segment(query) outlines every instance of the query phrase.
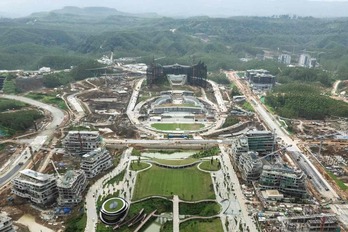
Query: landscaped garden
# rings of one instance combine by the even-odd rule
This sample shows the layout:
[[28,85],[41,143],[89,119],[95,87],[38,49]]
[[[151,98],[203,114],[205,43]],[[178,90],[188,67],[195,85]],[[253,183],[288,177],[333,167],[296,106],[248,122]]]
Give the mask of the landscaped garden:
[[197,169],[197,166],[181,169],[174,169],[162,168],[154,165],[152,168],[138,174],[134,192],[133,199],[141,199],[150,196],[158,195],[172,198],[173,195],[178,195],[180,199],[189,200],[216,199],[215,198],[211,177],[209,173],[205,173]]
[[217,219],[199,220],[191,220],[184,222],[180,224],[180,232],[203,232],[201,231],[208,232],[223,232],[223,229],[222,224],[220,218],[215,218]]
[[200,169],[208,171],[216,171],[220,170],[221,166],[220,162],[217,160],[211,160],[207,161],[203,161],[199,166]]

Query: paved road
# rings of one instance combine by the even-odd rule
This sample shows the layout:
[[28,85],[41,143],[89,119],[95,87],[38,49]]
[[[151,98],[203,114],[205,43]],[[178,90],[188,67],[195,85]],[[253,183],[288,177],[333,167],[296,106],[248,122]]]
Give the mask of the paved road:
[[207,82],[211,84],[217,101],[219,108],[222,113],[226,113],[227,112],[227,108],[225,104],[219,88],[217,84],[214,82],[210,80],[207,80]]
[[[41,148],[45,141],[52,136],[58,126],[63,122],[64,118],[64,112],[61,110],[53,106],[25,97],[13,95],[6,95],[2,94],[0,97],[3,98],[11,99],[20,101],[40,108],[50,112],[52,117],[52,121],[47,125],[46,125],[45,129],[38,133],[35,139],[28,145],[34,149],[32,150],[37,150]],[[11,165],[11,167],[7,171],[0,179],[0,187],[1,187],[13,178],[17,173],[21,169],[25,168],[25,165],[19,167],[18,163],[22,162],[25,163],[29,163],[28,158],[30,154],[28,146],[20,155]]]
[[300,166],[305,173],[311,173],[312,181],[316,187],[323,186],[317,190],[326,198],[335,200],[339,197],[333,188],[332,188],[326,180],[319,172],[305,155],[302,154],[301,150],[297,147],[297,142],[292,139],[282,127],[278,124],[276,119],[270,114],[260,102],[259,100],[255,98],[248,88],[248,87],[244,86],[240,79],[236,75],[234,72],[229,72],[228,75],[231,80],[236,83],[238,87],[242,90],[248,99],[253,105],[256,112],[271,131],[273,129],[277,136],[281,137],[286,144],[293,145],[286,150],[290,153],[295,153],[295,155],[300,155],[303,160]]
[[245,203],[245,199],[242,190],[241,186],[240,186],[238,178],[233,168],[230,160],[229,155],[223,145],[219,145],[219,146],[222,156],[221,158],[228,171],[231,181],[234,185],[233,187],[235,194],[236,197],[239,203],[243,223],[245,223],[249,228],[249,232],[254,232],[258,231],[255,224],[252,219],[252,216],[249,216],[248,213],[247,207]]
[[216,144],[227,144],[231,145],[232,141],[232,140],[228,139],[222,140],[214,140],[194,139],[196,140],[188,139],[163,139],[151,140],[131,139],[127,139],[123,140],[119,139],[106,139],[108,138],[102,140],[107,144],[111,145],[112,144],[118,144],[139,145],[144,145],[159,144],[163,144],[163,146],[165,146],[169,144]]
[[179,221],[180,223],[179,214],[179,197],[176,195],[174,195],[173,198],[173,232],[179,232]]

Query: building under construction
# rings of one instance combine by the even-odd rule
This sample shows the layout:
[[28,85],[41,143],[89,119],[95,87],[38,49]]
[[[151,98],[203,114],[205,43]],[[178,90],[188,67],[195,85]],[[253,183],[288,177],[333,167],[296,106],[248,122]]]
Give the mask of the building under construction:
[[92,178],[96,176],[102,172],[112,167],[113,165],[112,159],[107,149],[98,148],[94,150],[90,152],[89,152],[82,156],[81,167],[81,168],[85,173],[87,178]]
[[264,165],[259,181],[259,188],[262,190],[274,189],[288,196],[297,197],[301,198],[306,196],[307,194],[305,182],[307,176],[300,170],[291,168],[285,165],[281,164],[277,164],[275,165]]
[[92,151],[101,146],[101,138],[98,131],[69,131],[67,135],[63,140],[63,144],[66,150],[67,151],[72,154],[77,155],[82,155],[87,153],[88,152]]
[[206,81],[207,77],[207,67],[202,61],[196,64],[191,66],[175,64],[173,65],[167,65],[163,66],[154,62],[149,65],[146,72],[147,80],[147,84],[150,86],[154,84],[159,83],[165,78],[167,78],[167,75],[185,75],[187,79],[188,84],[205,88],[207,83]]
[[11,218],[9,217],[4,213],[0,213],[0,232],[15,232],[14,228],[13,227]]
[[57,179],[57,187],[59,196],[58,197],[57,201],[59,206],[63,206],[68,207],[73,206],[81,202],[83,198],[82,194],[86,187],[88,182],[87,181],[84,171],[80,170],[70,170],[65,173],[65,175],[61,176]]
[[331,232],[340,231],[340,227],[338,223],[338,221],[335,215],[333,214],[317,214],[315,215],[299,216],[284,218],[283,223],[284,224],[287,231],[293,231],[314,232]]
[[29,169],[24,170],[20,171],[20,175],[12,181],[12,193],[23,198],[28,198],[33,202],[37,204],[44,205],[55,201],[57,196],[57,189],[55,177],[53,175],[45,174],[40,173]]
[[239,157],[238,167],[240,171],[242,177],[245,181],[250,183],[251,182],[259,179],[262,171],[263,164],[260,158],[257,153],[258,152],[248,152],[246,153],[242,153]]

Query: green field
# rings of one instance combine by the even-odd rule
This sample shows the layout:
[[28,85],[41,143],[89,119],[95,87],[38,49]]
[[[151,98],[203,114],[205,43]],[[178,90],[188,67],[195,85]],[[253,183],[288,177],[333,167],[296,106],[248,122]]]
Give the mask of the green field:
[[68,109],[63,99],[60,98],[55,96],[54,94],[34,93],[29,93],[24,96],[30,98],[31,98],[35,100],[40,101],[45,103],[54,105],[64,110]]
[[221,166],[219,162],[219,161],[214,160],[214,161],[212,164],[210,160],[209,161],[205,161],[201,163],[199,167],[204,170],[209,171],[216,171],[220,170]]
[[204,217],[217,215],[221,211],[221,207],[219,203],[214,202],[210,202],[190,203],[182,203],[181,201],[179,208],[179,214],[182,215],[187,215],[204,216]]
[[180,169],[170,169],[153,166],[152,168],[138,174],[133,198],[134,200],[139,199],[150,196],[157,195],[169,197],[173,195],[178,195],[180,199],[190,200],[215,199],[215,195],[213,189],[211,178],[210,174],[199,171],[195,165],[195,167]]
[[192,124],[188,123],[155,123],[151,125],[151,126],[156,129],[166,131],[176,131],[177,129],[182,130],[197,130],[203,128],[204,126],[203,124],[197,123]]
[[180,224],[180,232],[203,232],[201,231],[208,232],[223,232],[222,224],[220,219],[216,218],[218,219],[200,220],[190,220]]

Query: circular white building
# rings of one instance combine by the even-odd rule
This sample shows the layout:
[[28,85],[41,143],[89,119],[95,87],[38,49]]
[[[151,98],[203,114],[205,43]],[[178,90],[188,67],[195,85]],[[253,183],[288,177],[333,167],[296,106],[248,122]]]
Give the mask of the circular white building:
[[129,203],[124,199],[119,197],[115,197],[113,198],[107,199],[102,205],[99,215],[100,219],[104,224],[111,225],[115,224],[125,216],[129,207]]

